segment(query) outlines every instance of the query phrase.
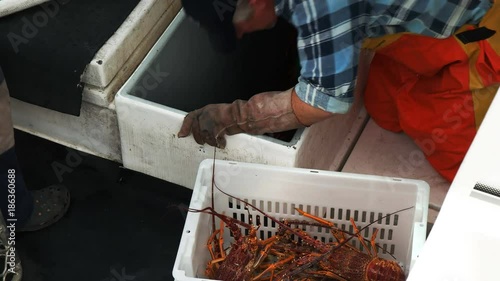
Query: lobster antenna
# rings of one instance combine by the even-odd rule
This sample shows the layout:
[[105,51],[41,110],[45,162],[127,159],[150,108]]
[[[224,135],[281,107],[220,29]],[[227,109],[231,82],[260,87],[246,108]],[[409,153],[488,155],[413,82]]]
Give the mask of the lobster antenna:
[[413,208],[413,205],[412,207],[408,207],[388,214],[376,220],[371,222],[367,225],[366,226],[359,229],[359,231],[342,242],[340,242],[337,246],[333,247],[328,251],[320,255],[312,260],[308,263],[305,264],[298,267],[294,270],[289,273],[292,276],[302,271],[306,268],[310,267],[313,264],[322,260],[332,253],[332,252],[346,244],[358,234],[362,232],[363,230],[377,222],[389,216],[408,210]]
[[279,225],[290,231],[294,232],[294,230],[290,227],[276,219],[269,215],[252,204],[234,196],[227,193],[218,187],[216,183],[214,181],[215,188],[216,188],[222,193],[227,196],[236,200],[246,205],[251,207],[257,211],[270,219]]
[[[211,195],[211,204],[212,208],[215,208],[214,195],[215,177],[215,167],[216,153],[217,147],[214,147],[213,165],[212,168],[212,176]],[[216,229],[215,222],[215,217],[213,213],[212,216],[212,229],[213,231]]]
[[[206,207],[202,209],[201,210],[189,208],[188,209],[189,212],[200,213],[207,213],[218,217],[222,220],[227,219],[227,220],[231,220],[234,219],[226,215],[218,213],[212,208],[210,207]],[[250,228],[252,226],[249,224],[238,220],[234,220],[234,223],[246,228]]]
[[[267,217],[276,223],[289,231],[296,234],[300,237],[300,234],[296,233],[294,229],[287,225],[274,218],[250,203],[243,200],[224,191],[214,182],[214,186],[223,194],[236,200],[237,200],[242,203],[253,208],[253,209]],[[347,234],[351,235],[351,236],[348,240],[352,239],[352,238],[354,234],[336,227],[336,229]],[[376,222],[376,221],[369,224],[360,230],[360,231],[371,225]],[[387,216],[385,216],[379,219],[379,220],[383,219]],[[387,215],[388,216],[392,214]]]
[[355,234],[351,234],[351,237],[348,238],[344,241],[340,243],[336,246],[332,248],[329,252],[334,250],[342,246],[352,239],[357,235],[367,228],[375,223],[380,221],[392,215],[408,210],[413,208],[413,206],[412,206],[410,207],[409,207],[393,212],[381,217],[378,219],[371,222],[367,225],[363,227],[357,232]]
[[[269,215],[252,204],[234,196],[227,193],[217,186],[217,185],[214,181],[214,185],[220,192],[229,197],[239,201],[247,206],[249,206],[270,219],[279,225],[292,232],[295,233],[295,231],[289,226],[283,223]],[[414,207],[409,207],[389,214],[382,217],[370,223],[364,227],[360,229],[358,233],[360,233],[365,229],[378,221],[379,221],[389,216],[412,208]],[[356,234],[351,233],[347,231],[338,228],[336,229],[340,231],[350,235],[351,236],[339,245],[340,246],[344,245],[346,243],[352,239]],[[396,259],[395,257],[391,255],[394,259]],[[335,247],[335,249],[337,248],[339,247]]]
[[[327,228],[328,227],[318,222],[314,222],[304,220],[300,221],[289,221],[287,222],[293,225],[305,225],[319,227]],[[384,253],[389,255],[395,260],[397,260],[395,256],[388,251],[382,247],[378,245],[375,246]],[[339,229],[338,227],[334,227],[338,230],[342,232],[351,236],[357,235],[353,233],[345,230]],[[363,236],[363,240],[367,242],[371,242],[371,240],[364,237]]]

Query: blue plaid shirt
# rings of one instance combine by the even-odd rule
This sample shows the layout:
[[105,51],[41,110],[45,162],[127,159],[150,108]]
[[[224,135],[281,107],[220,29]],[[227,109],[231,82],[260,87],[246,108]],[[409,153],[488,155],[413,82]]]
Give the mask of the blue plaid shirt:
[[334,113],[346,113],[353,103],[359,53],[363,39],[401,32],[410,32],[439,38],[448,37],[461,26],[468,23],[477,24],[491,6],[490,0],[370,0],[366,1],[354,0],[275,0],[275,8],[277,15],[283,17],[296,27],[299,35],[297,44],[301,62],[301,75],[295,89],[301,100],[315,107]]

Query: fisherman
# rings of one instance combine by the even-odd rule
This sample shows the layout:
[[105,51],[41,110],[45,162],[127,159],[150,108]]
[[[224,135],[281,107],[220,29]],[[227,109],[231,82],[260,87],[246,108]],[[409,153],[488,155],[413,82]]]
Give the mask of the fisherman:
[[[13,125],[11,115],[9,91],[2,71],[0,67],[0,187],[1,211],[5,218],[12,218],[16,219],[16,231],[35,231],[46,227],[54,223],[62,217],[67,210],[69,205],[69,192],[64,186],[58,185],[50,186],[39,190],[28,191],[18,161],[15,150],[15,145]],[[7,205],[16,206],[14,211]],[[13,199],[13,203],[9,202],[9,198]]]
[[192,134],[197,143],[225,148],[225,135],[244,133],[256,135],[265,133],[285,131],[315,124],[336,114],[345,114],[350,110],[357,92],[363,94],[365,106],[372,119],[383,128],[395,132],[404,132],[412,138],[435,169],[447,180],[452,181],[498,88],[500,76],[500,35],[496,31],[500,25],[500,6],[497,1],[485,0],[379,0],[357,1],[323,0],[182,0],[185,12],[208,32],[210,40],[216,50],[231,51],[236,47],[238,39],[251,32],[272,28],[279,16],[288,21],[298,30],[297,44],[301,66],[301,73],[297,84],[289,90],[257,93],[247,101],[237,100],[229,104],[211,104],[188,113],[177,136],[182,138]]
[[[0,256],[10,255],[18,255],[13,251],[9,251],[14,247],[13,243],[8,244],[7,237],[12,237],[11,232],[17,233],[18,232],[35,231],[40,230],[49,226],[61,219],[68,210],[70,199],[69,191],[63,185],[54,185],[36,190],[28,190],[21,171],[16,154],[13,125],[11,114],[9,90],[3,73],[0,67],[0,208],[1,212],[0,219],[0,248],[5,249],[0,252]],[[19,258],[16,258],[14,262],[7,256],[4,271],[7,280],[21,280],[22,274],[22,270]]]

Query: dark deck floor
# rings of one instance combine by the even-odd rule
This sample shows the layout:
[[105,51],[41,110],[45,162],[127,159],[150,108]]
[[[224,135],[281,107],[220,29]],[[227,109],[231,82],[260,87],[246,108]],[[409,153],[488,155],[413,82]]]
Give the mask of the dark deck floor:
[[[24,268],[24,281],[164,281],[173,280],[172,271],[186,214],[185,208],[190,204],[191,190],[135,172],[120,169],[120,164],[87,155],[16,130],[17,151],[25,178],[30,189],[36,189],[59,182],[70,189],[72,196],[72,203],[68,214],[58,223],[44,230],[31,233],[18,233],[16,243]],[[61,174],[62,169],[67,169],[65,173]],[[428,231],[433,227],[429,223]]]
[[[184,188],[141,174],[129,171],[124,173],[119,164],[79,153],[48,141],[16,131],[17,151],[25,178],[30,189],[36,189],[52,184],[60,182],[70,189],[72,196],[72,203],[68,213],[61,221],[49,228],[34,233],[18,233],[16,238],[19,251],[24,268],[24,281],[157,281],[173,280],[172,270],[186,214],[185,208],[189,205],[191,190]],[[71,169],[57,178],[58,171],[52,167],[64,167]]]

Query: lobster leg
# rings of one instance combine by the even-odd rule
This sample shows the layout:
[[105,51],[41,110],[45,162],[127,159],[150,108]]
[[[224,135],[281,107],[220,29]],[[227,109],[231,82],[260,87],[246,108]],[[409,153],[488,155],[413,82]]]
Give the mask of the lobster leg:
[[265,245],[264,249],[260,251],[259,255],[256,259],[256,261],[254,265],[254,269],[257,268],[268,255],[269,252],[274,243],[277,239],[276,235],[263,241],[258,242],[262,245]]
[[[367,251],[370,256],[374,257],[378,256],[377,246],[375,241],[377,233],[378,233],[378,229],[375,230],[370,240],[365,239],[361,234],[361,232],[351,217],[350,221],[353,226],[355,232],[353,235],[359,240],[362,245]],[[321,224],[332,228],[332,233],[339,243],[346,241],[345,233],[339,230],[335,225],[335,224],[327,220],[320,218],[301,210],[297,208],[296,209],[300,214],[317,222]],[[346,246],[351,248],[357,251],[360,251],[348,244]],[[371,248],[366,244],[365,240],[370,242]],[[373,249],[373,254],[372,252],[370,249]]]
[[340,231],[338,231],[336,225],[332,222],[329,221],[313,215],[306,212],[297,208],[295,208],[301,215],[311,219],[325,226],[331,227],[331,231],[333,235],[337,240],[341,244],[346,238],[344,233]]
[[211,234],[211,235],[207,241],[206,247],[207,247],[210,253],[212,259],[216,259],[218,256],[214,250],[212,245],[214,240],[220,232],[221,230],[219,229],[215,231]]
[[266,273],[271,272],[271,276],[270,280],[272,281],[274,276],[274,270],[280,266],[282,266],[287,263],[291,261],[295,258],[294,256],[290,256],[290,257],[283,259],[277,262],[272,264],[269,266],[263,271],[258,275],[251,280],[260,280]]
[[[220,228],[213,233],[209,238],[207,242],[207,246],[212,257],[212,259],[222,258],[225,257],[225,252],[223,248],[224,240],[223,236],[224,232],[224,223],[221,219],[220,224]],[[216,239],[217,235],[219,235],[217,241],[218,239],[218,252],[219,254],[214,253],[214,249],[212,248],[214,240]]]
[[282,271],[277,275],[276,280],[289,280],[293,277],[304,272],[305,269],[307,269],[303,267],[310,264],[321,254],[315,253],[314,252],[309,254],[296,258],[293,264],[290,265]]
[[377,247],[376,243],[375,242],[376,236],[378,232],[378,228],[377,230],[376,228],[371,238],[371,242],[372,248],[374,251],[374,256],[378,256]]
[[[347,239],[344,232],[338,229],[335,225],[335,224],[327,220],[320,218],[297,208],[296,209],[300,214],[317,222],[323,225],[331,228],[332,235],[337,239],[338,243],[342,243]],[[356,226],[357,225],[354,225],[356,232],[354,235],[363,240],[361,243],[366,247],[366,245],[364,242],[363,238],[360,233],[359,235],[359,231]],[[346,244],[345,246],[353,249],[359,252],[359,250],[355,248],[351,245],[350,244]],[[353,222],[352,218],[350,222]]]
[[376,243],[375,240],[378,233],[378,229],[375,229],[374,232],[371,237],[370,241],[371,245],[371,249],[373,250],[373,254],[372,252],[368,246],[366,245],[364,237],[362,236],[361,235],[359,230],[353,219],[351,218],[350,220],[356,233],[356,235],[358,239],[371,257],[376,257],[378,256]]
[[[369,255],[373,257],[373,255],[371,253],[370,249],[365,242],[363,235],[362,237],[359,230],[353,219],[351,217],[350,221],[355,231],[356,235],[356,236],[362,245],[367,251]],[[374,243],[374,240],[373,241]]]
[[[206,274],[208,276],[213,276],[216,271],[218,267],[218,263],[224,261],[226,257],[226,254],[223,248],[223,244],[224,242],[223,238],[224,230],[224,222],[221,220],[219,229],[215,230],[209,238],[206,245],[209,251],[211,256],[211,260],[207,263]],[[218,249],[213,245],[216,239],[218,243]],[[217,235],[219,235],[218,237],[217,239]]]
[[335,227],[334,223],[333,223],[329,221],[318,217],[308,213],[304,211],[299,209],[300,208],[295,208],[301,215],[316,221],[324,225],[331,227]]

